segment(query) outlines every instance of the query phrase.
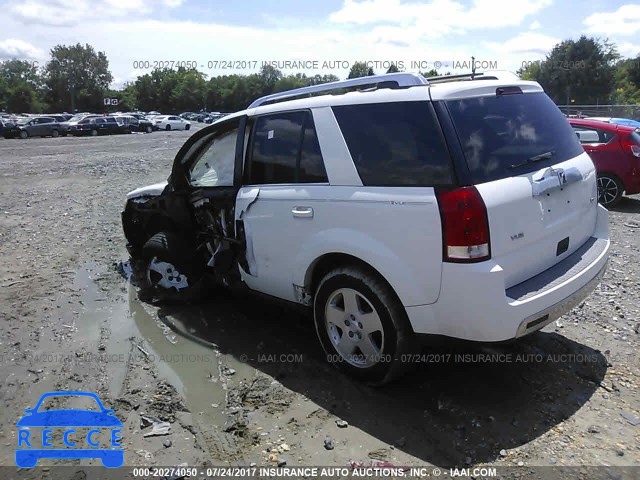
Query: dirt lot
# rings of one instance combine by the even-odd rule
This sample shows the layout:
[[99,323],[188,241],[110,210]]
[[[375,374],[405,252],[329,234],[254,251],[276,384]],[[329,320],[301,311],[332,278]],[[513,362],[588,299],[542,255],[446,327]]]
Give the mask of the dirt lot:
[[[586,475],[593,466],[640,466],[640,373],[638,351],[640,340],[640,197],[626,198],[610,215],[612,247],[607,276],[591,297],[560,321],[514,345],[486,346],[446,342],[430,350],[417,370],[386,389],[373,389],[349,380],[325,364],[309,318],[249,296],[216,291],[203,303],[186,306],[159,306],[140,302],[136,288],[122,276],[120,265],[127,257],[119,219],[125,195],[132,188],[166,179],[173,157],[190,132],[158,132],[151,134],[88,138],[0,140],[0,381],[0,465],[13,465],[17,439],[16,422],[44,391],[81,390],[97,393],[125,424],[122,433],[126,465],[265,465],[350,467],[356,465],[436,466],[440,467],[513,466],[525,479],[530,466],[580,466],[576,474]],[[167,434],[146,436],[153,428],[143,418],[171,424]],[[98,461],[76,460],[76,465],[97,465]],[[38,465],[56,465],[54,460],[42,460]]]

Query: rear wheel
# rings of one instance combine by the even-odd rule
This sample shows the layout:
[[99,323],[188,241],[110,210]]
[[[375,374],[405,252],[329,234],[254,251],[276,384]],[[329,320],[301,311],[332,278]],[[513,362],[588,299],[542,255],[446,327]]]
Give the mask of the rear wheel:
[[25,139],[29,137],[29,135],[27,131],[26,130],[22,130],[19,135],[21,139]]
[[165,131],[170,131],[172,128],[170,124],[167,124],[165,128],[167,130]]
[[193,248],[186,239],[172,232],[159,232],[146,242],[142,250],[142,256],[144,268],[144,282],[160,299],[168,301],[186,301],[196,298],[200,292],[202,279],[204,271],[203,266],[199,265],[193,254]]
[[90,133],[91,136],[96,136],[98,135],[98,131],[94,129],[92,129]]
[[314,320],[317,334],[329,362],[349,375],[375,385],[379,385],[389,382],[405,371],[410,364],[408,354],[413,348],[413,334],[405,311],[397,297],[388,284],[371,271],[355,266],[348,266],[335,269],[327,274],[321,281],[317,289],[314,302]]
[[185,130],[190,130],[190,125],[185,125]]
[[59,132],[58,130],[54,130],[53,129],[51,137],[55,138],[59,136]]
[[608,208],[615,206],[620,200],[622,196],[624,188],[619,178],[614,175],[604,173],[606,174],[599,174],[597,179],[598,191],[598,199],[599,203]]

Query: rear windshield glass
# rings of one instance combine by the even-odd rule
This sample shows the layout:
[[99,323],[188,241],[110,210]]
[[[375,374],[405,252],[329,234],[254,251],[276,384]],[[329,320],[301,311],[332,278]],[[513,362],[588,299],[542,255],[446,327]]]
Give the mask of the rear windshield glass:
[[545,93],[529,93],[511,95],[484,97],[446,101],[448,106],[472,176],[473,183],[481,183],[533,172],[567,160],[579,155],[584,151],[577,137],[566,118]]

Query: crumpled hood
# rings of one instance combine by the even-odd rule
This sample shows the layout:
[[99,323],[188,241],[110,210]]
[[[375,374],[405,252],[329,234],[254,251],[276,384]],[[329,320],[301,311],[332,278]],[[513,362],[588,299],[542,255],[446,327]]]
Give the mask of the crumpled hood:
[[163,192],[167,185],[166,181],[158,183],[139,188],[132,191],[127,194],[127,199],[129,200],[135,198],[151,196],[159,196]]

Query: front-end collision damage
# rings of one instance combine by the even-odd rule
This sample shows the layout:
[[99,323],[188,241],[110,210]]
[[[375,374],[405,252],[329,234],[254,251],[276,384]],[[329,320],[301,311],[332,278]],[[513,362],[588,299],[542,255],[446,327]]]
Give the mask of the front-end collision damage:
[[127,193],[127,200],[130,200],[138,198],[142,198],[155,197],[159,196],[163,193],[169,183],[165,181],[166,182],[160,182],[155,184],[149,185],[135,189]]
[[236,218],[236,222],[240,234],[244,237],[245,249],[245,261],[240,266],[246,273],[254,277],[258,275],[257,266],[254,253],[253,244],[253,240],[250,222],[244,221],[244,215],[257,200],[260,192],[260,188],[253,188],[237,199]]

